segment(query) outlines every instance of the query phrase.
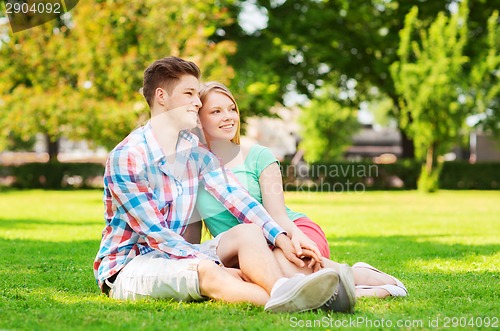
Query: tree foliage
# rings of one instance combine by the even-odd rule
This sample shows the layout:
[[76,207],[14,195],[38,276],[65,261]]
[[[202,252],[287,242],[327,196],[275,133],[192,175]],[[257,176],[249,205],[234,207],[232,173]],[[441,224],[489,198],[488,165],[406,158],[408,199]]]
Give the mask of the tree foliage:
[[8,35],[0,45],[0,69],[2,76],[0,83],[0,128],[3,138],[13,134],[27,140],[40,131],[55,141],[63,136],[72,139],[86,139],[107,147],[112,147],[148,116],[147,106],[140,93],[143,71],[153,61],[166,55],[174,55],[195,61],[203,70],[203,77],[227,82],[235,75],[224,59],[236,49],[234,43],[227,41],[215,42],[210,39],[218,27],[231,23],[231,17],[220,5],[220,1],[193,2],[186,0],[161,1],[157,0],[143,0],[128,2],[110,0],[102,1],[95,0],[80,2],[71,13],[59,19],[31,29]]
[[330,161],[341,158],[343,153],[350,143],[353,135],[360,127],[356,114],[351,107],[344,105],[331,96],[335,92],[331,89],[325,88],[317,92],[317,94],[303,110],[299,120],[302,127],[302,140],[299,146],[305,152],[304,157],[307,162],[326,161]]
[[487,29],[487,37],[485,42],[485,46],[481,50],[481,55],[473,62],[470,77],[469,101],[468,105],[478,116],[476,127],[485,131],[490,132],[496,135],[500,135],[500,37],[499,12],[495,10],[488,20]]

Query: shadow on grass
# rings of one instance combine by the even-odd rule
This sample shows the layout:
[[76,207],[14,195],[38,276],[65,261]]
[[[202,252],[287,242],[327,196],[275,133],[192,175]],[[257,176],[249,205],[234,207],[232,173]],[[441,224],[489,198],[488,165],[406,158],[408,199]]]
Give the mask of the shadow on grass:
[[69,292],[78,296],[93,293],[99,293],[93,274],[93,261],[99,247],[99,240],[63,242],[45,242],[37,240],[3,239],[0,242],[0,251],[9,253],[0,255],[0,286],[3,290],[7,289],[11,290],[23,288],[30,291],[40,288],[52,287],[55,291]]
[[[66,242],[45,242],[37,240],[4,239],[0,240],[0,251],[5,253],[0,254],[0,282],[2,289],[26,288],[31,289],[50,286],[57,291],[67,291],[75,295],[87,295],[91,293],[100,294],[94,279],[92,266],[95,255],[99,247],[99,240],[93,240]],[[352,237],[336,238],[334,243],[331,247],[333,260],[352,264],[357,261],[365,261],[387,272],[392,272],[396,275],[407,275],[406,279],[413,279],[412,274],[425,274],[425,270],[420,270],[411,265],[410,261],[436,260],[436,259],[461,261],[472,255],[475,258],[492,256],[500,251],[500,245],[477,245],[447,244],[431,241],[437,236],[391,236],[389,237]],[[435,270],[429,273],[434,274],[439,273],[446,274],[446,272]]]
[[33,228],[34,226],[38,227],[43,226],[50,226],[54,227],[61,226],[86,226],[105,225],[101,219],[93,221],[89,220],[85,221],[64,221],[56,220],[52,221],[35,219],[37,220],[29,219],[8,219],[0,218],[0,229],[2,228],[11,230]]

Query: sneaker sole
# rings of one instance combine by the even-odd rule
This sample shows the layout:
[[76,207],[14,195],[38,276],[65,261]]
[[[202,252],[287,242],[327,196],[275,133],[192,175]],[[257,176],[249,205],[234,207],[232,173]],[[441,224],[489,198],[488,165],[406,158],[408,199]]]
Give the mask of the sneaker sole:
[[339,281],[339,276],[333,269],[325,268],[305,278],[299,283],[285,296],[271,300],[265,305],[265,310],[268,311],[277,313],[284,312],[299,312],[316,309],[322,306],[331,296],[331,290],[324,290],[338,287]]
[[349,303],[349,308],[348,313],[354,313],[354,308],[356,301],[356,296],[354,282],[354,276],[352,268],[347,265],[340,265],[339,276],[340,280],[342,283],[350,304]]

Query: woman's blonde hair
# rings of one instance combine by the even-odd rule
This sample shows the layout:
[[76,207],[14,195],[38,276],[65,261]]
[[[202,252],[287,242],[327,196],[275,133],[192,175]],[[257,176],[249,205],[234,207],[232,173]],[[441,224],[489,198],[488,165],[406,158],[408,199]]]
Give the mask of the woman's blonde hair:
[[238,117],[237,128],[235,136],[230,141],[238,145],[240,144],[240,112],[236,101],[234,97],[230,91],[226,86],[221,83],[214,81],[204,83],[199,93],[199,96],[202,103],[203,104],[207,97],[209,93],[214,92],[221,93],[225,95],[231,99],[235,106]]

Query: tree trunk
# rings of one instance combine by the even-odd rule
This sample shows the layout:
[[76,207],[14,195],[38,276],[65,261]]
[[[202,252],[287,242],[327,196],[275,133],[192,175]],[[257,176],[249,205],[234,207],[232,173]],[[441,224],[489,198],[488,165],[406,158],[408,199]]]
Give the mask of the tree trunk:
[[402,153],[401,157],[404,159],[414,159],[415,157],[415,149],[413,140],[407,136],[404,130],[400,129],[401,137],[401,141]]
[[[394,118],[398,121],[398,128],[400,132],[401,136],[401,146],[402,150],[401,159],[415,159],[415,149],[413,139],[410,138],[400,126],[400,113],[401,111],[398,105],[399,99],[397,95],[391,92],[389,95],[393,103],[394,108],[393,113]],[[412,121],[410,117],[410,122]]]
[[441,166],[438,162],[437,157],[438,143],[435,142],[429,146],[426,155],[426,160],[421,170],[420,177],[419,177],[417,186],[419,191],[427,193],[436,192],[439,188],[439,177],[441,169]]
[[432,144],[429,148],[427,152],[426,159],[426,167],[427,175],[430,176],[433,172],[435,165],[435,159],[434,155],[435,153],[435,144]]
[[46,135],[47,150],[49,155],[49,162],[58,162],[57,155],[58,157],[59,149],[59,139],[54,140],[53,141],[49,135]]

